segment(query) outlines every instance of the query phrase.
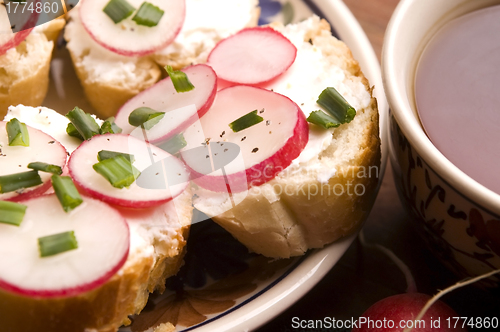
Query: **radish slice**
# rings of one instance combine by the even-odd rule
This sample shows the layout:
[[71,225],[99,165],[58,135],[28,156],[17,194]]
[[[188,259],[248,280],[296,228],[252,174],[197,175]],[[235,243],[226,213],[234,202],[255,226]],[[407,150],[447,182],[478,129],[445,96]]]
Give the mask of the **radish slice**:
[[[258,186],[273,179],[277,173],[283,170],[297,157],[304,148],[308,140],[309,129],[304,114],[296,104],[285,96],[260,88],[248,86],[234,86],[219,91],[216,99],[210,111],[196,123],[191,126],[183,133],[188,145],[181,150],[182,158],[192,171],[195,182],[204,188],[220,192],[241,192],[252,186]],[[261,122],[238,132],[233,132],[228,126],[231,122],[254,110],[258,110],[258,115],[265,119]]]
[[147,131],[147,141],[154,143],[163,141],[182,131],[201,117],[208,111],[214,100],[217,89],[217,78],[215,73],[211,67],[206,65],[201,64],[185,68],[183,71],[195,87],[192,91],[177,93],[169,76],[135,96],[122,106],[116,115],[115,122],[126,134],[134,132],[133,136],[139,136],[142,140],[143,136],[142,130],[129,124],[128,119],[130,114],[136,109],[140,107],[148,107],[160,112],[165,112],[166,114],[160,122]]
[[245,28],[236,34],[225,39],[218,43],[208,56],[207,63],[213,67],[219,78],[231,82],[243,84],[255,85],[270,81],[284,72],[292,65],[296,57],[297,49],[287,38],[277,31],[269,27]]
[[[180,31],[184,21],[185,15],[185,0],[148,0],[148,2],[162,9],[164,13],[158,24],[153,27],[149,27],[136,24],[132,19],[134,14],[116,24],[113,21],[103,10],[108,1],[96,0],[81,0],[79,12],[83,26],[89,34],[97,43],[111,51],[126,56],[142,56],[150,54],[165,47],[172,42]],[[145,0],[127,0],[134,8],[138,9]]]
[[[127,259],[130,240],[128,225],[122,216],[115,210],[103,202],[84,197],[84,202],[70,213],[65,213],[54,193],[21,202],[28,207],[20,227],[0,223],[0,288],[25,296],[36,297],[50,297],[73,296],[93,289],[103,284],[121,268]],[[73,230],[78,243],[78,248],[48,257],[40,257],[37,238],[61,233]]]
[[[23,14],[19,13],[14,13],[15,3],[10,3],[12,13],[9,17],[4,1],[2,0],[0,8],[0,55],[5,54],[8,50],[17,46],[27,37],[37,22],[39,15],[36,11],[27,11]],[[41,0],[37,0],[31,4],[36,7],[37,3],[41,2]],[[22,7],[18,9],[21,11]]]
[[[0,176],[30,171],[26,166],[32,162],[42,162],[59,166],[64,169],[67,159],[67,155],[66,151],[62,145],[52,137],[37,129],[27,126],[30,142],[29,147],[19,146],[9,146],[9,142],[6,127],[7,122],[0,120]],[[43,183],[37,186],[23,189],[15,192],[0,193],[0,200],[7,200],[16,201],[37,196],[45,192],[51,186],[50,178],[53,174],[42,172],[38,172],[41,178]]]
[[[77,185],[93,197],[118,206],[136,208],[143,208],[160,205],[172,199],[184,191],[188,184],[189,174],[181,161],[159,148],[128,135],[118,134],[108,134],[94,137],[90,140],[84,142],[73,152],[68,163],[69,173]],[[102,176],[95,171],[92,166],[98,162],[97,155],[100,150],[107,150],[130,154],[134,156],[135,160],[133,164],[141,173],[138,179],[128,188],[119,189],[114,187]]]

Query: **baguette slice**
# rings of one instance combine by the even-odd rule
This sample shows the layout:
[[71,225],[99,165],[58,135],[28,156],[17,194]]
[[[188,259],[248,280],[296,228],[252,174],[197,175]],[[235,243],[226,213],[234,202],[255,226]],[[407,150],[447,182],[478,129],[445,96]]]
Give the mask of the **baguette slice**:
[[[129,255],[125,264],[113,277],[100,287],[91,291],[72,297],[46,299],[26,297],[0,290],[0,319],[2,332],[52,332],[56,331],[73,332],[91,331],[96,332],[115,332],[121,325],[130,323],[128,316],[140,313],[146,304],[150,293],[157,291],[161,293],[165,290],[165,279],[177,273],[182,264],[193,212],[191,191],[189,188],[175,198],[155,209],[131,209],[117,208],[129,224],[131,239]],[[71,137],[58,135],[61,131],[64,132],[68,119],[49,109],[41,107],[36,108],[20,106],[10,107],[6,120],[16,117],[29,125],[33,125],[29,120],[33,121],[37,127],[58,138],[66,148],[73,146]]]
[[157,82],[161,76],[160,67],[149,57],[126,57],[112,52],[97,44],[88,34],[81,23],[79,13],[79,6],[68,13],[68,21],[64,34],[75,71],[82,86],[87,99],[100,118],[105,119],[114,115],[119,108],[128,100],[143,90]]
[[[220,39],[239,30],[244,27],[256,25],[260,11],[257,6],[258,0],[186,0],[186,21],[181,31],[172,44],[165,49],[150,56],[142,57],[126,57],[112,52],[97,44],[87,33],[81,23],[77,7],[68,13],[69,21],[66,27],[64,36],[78,77],[83,87],[86,97],[99,116],[103,119],[115,115],[117,110],[129,99],[158,81],[166,73],[162,68],[167,64],[172,65],[177,70],[191,64],[204,63],[210,51]],[[231,6],[237,9],[237,13],[241,14],[243,20],[228,19],[228,15],[232,15]],[[210,14],[204,9],[210,9]]]
[[[279,79],[285,82],[279,87],[272,81],[267,87],[286,95],[297,103],[304,111],[310,107],[309,111],[321,108],[314,103],[325,85],[318,91],[307,91],[308,86],[314,86],[322,74],[326,82],[332,79],[337,82],[335,87],[357,110],[357,114],[352,122],[327,131],[332,135],[323,141],[322,149],[316,152],[307,146],[299,158],[272,180],[261,186],[252,188],[246,193],[235,194],[231,200],[204,189],[196,190],[195,207],[208,215],[252,251],[269,257],[284,258],[301,255],[311,248],[320,248],[357,230],[369,212],[374,201],[381,158],[377,104],[371,93],[372,89],[346,45],[332,36],[327,22],[316,17],[312,17],[306,21],[285,27],[278,25],[273,25],[298,47],[297,61],[307,49],[313,60],[305,62],[304,70],[297,69],[295,64]],[[313,65],[324,63],[325,73],[311,74]],[[310,144],[319,131],[326,131],[310,124]],[[303,84],[303,88],[294,92],[293,84]],[[312,152],[313,158],[301,158]],[[239,202],[233,208],[230,202]]]
[[[161,292],[165,289],[165,279],[175,274],[181,266],[185,251],[184,246],[188,235],[192,212],[191,205],[191,193],[187,190],[173,201],[169,202],[167,224],[180,225],[174,228],[166,227],[159,230],[149,239],[140,235],[145,229],[140,230],[140,225],[130,226],[135,234],[131,234],[131,249],[127,261],[120,271],[102,286],[94,290],[73,297],[61,298],[40,299],[20,296],[0,290],[0,315],[2,323],[2,332],[52,332],[56,331],[73,332],[93,331],[98,332],[116,332],[121,325],[130,323],[128,316],[139,313],[145,306],[150,292],[157,290]],[[180,218],[176,219],[176,207]],[[179,211],[179,205],[184,207]]]
[[54,41],[65,23],[64,19],[55,19],[34,29],[23,42],[16,47],[9,50],[4,54],[0,56],[0,118],[6,115],[7,109],[10,105],[16,105],[20,103],[30,106],[35,106],[40,105],[43,101],[47,92],[49,80],[49,70],[52,53],[54,46]]

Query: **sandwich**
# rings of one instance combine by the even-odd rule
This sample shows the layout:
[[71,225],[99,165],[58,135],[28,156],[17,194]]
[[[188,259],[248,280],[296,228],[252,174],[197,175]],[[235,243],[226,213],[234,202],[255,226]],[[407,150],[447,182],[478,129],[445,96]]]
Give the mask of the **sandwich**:
[[23,103],[30,106],[37,106],[43,103],[48,88],[50,63],[54,46],[54,41],[66,22],[62,17],[33,28],[33,23],[25,23],[31,27],[13,33],[4,0],[0,0],[0,115],[0,119],[6,114],[8,106]]
[[[102,11],[109,1],[103,0],[83,0],[69,14],[69,19],[64,35],[78,77],[83,87],[86,97],[101,119],[113,116],[126,101],[157,82],[163,75],[165,65],[170,65],[175,69],[180,69],[188,65],[206,62],[206,55],[217,42],[244,27],[256,25],[259,13],[258,2],[254,0],[216,0],[153,1],[164,13],[157,26],[145,28],[146,32],[138,37],[144,42],[141,48],[130,49],[126,46],[134,44],[127,35],[115,34],[105,34],[106,31],[126,25],[132,29],[143,28],[132,21],[132,14],[115,25]],[[90,15],[100,21],[87,24],[86,8],[91,6]],[[137,9],[143,2],[134,0],[129,3]],[[161,27],[162,22],[172,22],[172,26],[165,28]],[[119,40],[122,44],[109,46],[114,40]],[[99,24],[103,22],[110,23],[103,29]],[[89,33],[92,29],[94,25],[98,26],[94,34]],[[162,31],[175,31],[173,35],[162,33]],[[230,12],[234,19],[227,19],[227,12]],[[155,30],[159,31],[161,39],[155,35]],[[137,35],[138,30],[134,30],[131,36]],[[162,39],[162,43],[156,41]]]

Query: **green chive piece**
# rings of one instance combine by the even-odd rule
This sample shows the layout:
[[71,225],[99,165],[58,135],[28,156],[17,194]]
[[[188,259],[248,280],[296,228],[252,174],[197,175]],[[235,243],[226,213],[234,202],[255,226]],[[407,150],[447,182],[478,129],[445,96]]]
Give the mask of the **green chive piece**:
[[257,115],[258,110],[253,110],[255,111],[250,112],[234,121],[229,124],[229,126],[233,131],[234,132],[238,132],[242,130],[246,129],[259,123],[263,121],[263,117]]
[[164,67],[169,77],[170,77],[173,83],[176,92],[186,92],[190,91],[194,89],[194,85],[191,83],[189,79],[185,73],[179,70],[175,71],[171,66],[168,65]]
[[133,166],[131,162],[121,155],[108,159],[103,160],[93,165],[94,170],[108,180],[113,187],[121,189],[125,187],[129,187],[137,178],[141,173]]
[[131,15],[132,15],[135,9],[130,3],[125,0],[110,0],[104,8],[103,11],[112,19],[115,24],[120,22]]
[[187,143],[182,133],[179,133],[168,140],[158,145],[158,147],[167,152],[173,155],[180,151],[180,150],[186,146],[187,146]]
[[318,110],[314,111],[308,116],[307,121],[316,125],[323,127],[324,129],[328,129],[333,127],[337,127],[341,124],[337,119],[322,111]]
[[109,133],[114,134],[120,133],[123,131],[122,130],[115,122],[114,123],[115,119],[114,117],[111,117],[106,120],[105,120],[101,126],[100,131],[101,134],[105,134]]
[[39,249],[41,257],[47,257],[62,253],[68,251],[73,250],[78,248],[78,243],[75,236],[74,231],[65,232],[42,237],[38,238]]
[[356,114],[356,110],[351,106],[348,103],[336,89],[332,87],[329,87],[323,90],[318,99],[317,102],[325,110],[342,124],[344,123],[348,123],[354,118]]
[[26,124],[21,122],[18,119],[14,118],[8,122],[6,126],[7,134],[8,134],[9,146],[22,146],[29,147],[29,135],[28,130]]
[[30,171],[1,176],[0,177],[0,193],[5,193],[24,189],[25,188],[33,187],[39,185],[43,183],[38,173],[39,172],[35,170]]
[[157,25],[162,17],[164,13],[160,8],[148,2],[142,3],[137,12],[132,19],[134,21],[139,25],[141,25],[149,27],[153,27]]
[[69,136],[77,138],[83,141],[84,139],[73,124],[70,121],[67,126],[66,131]]
[[98,161],[102,161],[104,160],[113,158],[119,155],[123,156],[124,157],[131,163],[132,163],[135,161],[135,157],[134,156],[130,154],[112,151],[106,150],[102,150],[98,152],[98,158],[97,156]]
[[129,123],[133,126],[139,127],[140,126],[147,130],[151,129],[155,125],[165,116],[165,112],[159,112],[148,107],[141,107],[134,110],[129,116]]
[[27,165],[28,168],[38,171],[46,172],[58,175],[62,174],[62,169],[60,166],[46,163],[42,162],[32,162]]
[[70,176],[65,176],[53,175],[51,178],[53,187],[57,197],[61,204],[65,212],[70,212],[81,204],[83,200],[75,186]]
[[86,113],[78,107],[73,108],[66,116],[71,122],[74,126],[83,139],[87,140],[96,135],[100,135],[100,128],[96,121],[90,114]]
[[6,201],[0,201],[0,223],[8,224],[16,226],[20,225],[24,217],[27,206],[22,204]]

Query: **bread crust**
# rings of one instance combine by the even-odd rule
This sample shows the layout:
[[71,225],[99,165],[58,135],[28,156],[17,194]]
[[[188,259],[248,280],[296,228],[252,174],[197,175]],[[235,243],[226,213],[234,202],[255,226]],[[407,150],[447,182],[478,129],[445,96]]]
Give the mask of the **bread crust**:
[[[154,253],[149,255],[131,252],[123,268],[101,287],[74,297],[45,299],[26,297],[0,290],[0,319],[2,332],[53,332],[57,331],[72,332],[82,332],[86,331],[101,332],[116,332],[121,325],[130,323],[128,315],[137,314],[145,307],[150,292],[157,291],[163,292],[165,288],[165,280],[176,273],[182,264],[192,215],[191,198],[191,192],[187,190],[175,199],[178,216],[179,228],[169,237],[169,241],[159,240],[154,243]],[[174,247],[173,243],[179,244]]]
[[49,80],[49,72],[52,53],[54,46],[52,39],[48,40],[47,38],[55,38],[64,26],[65,22],[63,19],[57,19],[47,23],[43,33],[34,31],[19,45],[15,48],[10,50],[5,54],[0,56],[0,118],[4,117],[9,106],[14,105],[23,104],[29,106],[39,106],[43,101],[47,93]]
[[[355,119],[350,123],[335,129],[332,142],[318,157],[318,163],[324,167],[329,164],[323,160],[334,158],[340,148],[333,142],[349,142],[350,148],[356,151],[355,156],[335,167],[335,176],[330,177],[327,182],[319,180],[317,174],[301,166],[298,171],[292,172],[283,171],[264,186],[251,188],[245,198],[231,209],[219,214],[214,212],[205,199],[208,191],[200,189],[195,193],[201,198],[195,201],[195,207],[208,215],[252,251],[269,257],[286,258],[304,254],[308,249],[321,248],[330,243],[354,232],[360,227],[372,207],[376,192],[381,157],[377,103],[371,92],[371,88],[347,46],[331,35],[328,23],[322,19],[316,29],[306,32],[305,41],[309,40],[322,51],[324,55],[343,69],[347,77],[361,81],[372,97],[369,106],[358,111]],[[350,187],[352,194],[347,194]]]

